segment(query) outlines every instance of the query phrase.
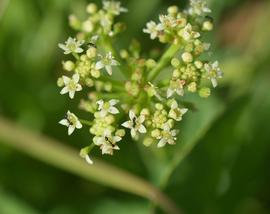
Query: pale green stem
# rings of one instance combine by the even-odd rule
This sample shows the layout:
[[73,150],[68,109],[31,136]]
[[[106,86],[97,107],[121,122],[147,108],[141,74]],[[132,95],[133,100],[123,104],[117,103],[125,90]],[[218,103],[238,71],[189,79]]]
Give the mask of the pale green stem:
[[[144,180],[123,170],[122,170],[98,160],[94,160],[94,164],[92,165],[87,164],[79,155],[77,151],[58,142],[40,134],[34,133],[7,120],[0,117],[0,142],[27,154],[30,156],[64,170],[77,175],[88,180],[94,181],[98,183],[131,193],[144,197],[159,205],[163,209],[165,213],[169,213],[176,214],[181,212],[178,209],[170,200],[170,199],[151,184]],[[109,174],[110,179],[107,178]]]
[[94,123],[87,120],[81,119],[79,119],[80,122],[85,125],[92,126],[93,124]]
[[163,69],[169,64],[171,60],[175,55],[180,48],[181,46],[181,44],[172,44],[162,56],[157,64],[149,73],[148,77],[148,81],[153,81],[162,70]]

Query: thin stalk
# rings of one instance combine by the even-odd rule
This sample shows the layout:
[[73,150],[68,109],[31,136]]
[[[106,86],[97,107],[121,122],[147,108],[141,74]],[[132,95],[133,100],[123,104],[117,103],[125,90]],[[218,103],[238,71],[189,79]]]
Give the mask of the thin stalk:
[[164,68],[168,65],[170,61],[175,55],[180,48],[181,46],[181,44],[172,44],[162,56],[157,64],[149,73],[148,77],[148,81],[153,81],[156,77],[162,70]]
[[87,120],[81,119],[79,119],[80,122],[85,125],[92,126],[93,124],[94,123]]
[[[34,133],[7,120],[0,117],[0,142],[27,154],[32,157],[61,169],[77,175],[88,180],[94,181],[101,184],[144,197],[159,205],[163,209],[165,213],[177,214],[181,213],[172,201],[155,187],[151,184],[141,178],[138,177],[118,168],[98,160],[94,160],[94,165],[89,165],[79,156],[78,152],[54,140],[40,134]],[[110,175],[110,179],[108,179],[108,175]]]

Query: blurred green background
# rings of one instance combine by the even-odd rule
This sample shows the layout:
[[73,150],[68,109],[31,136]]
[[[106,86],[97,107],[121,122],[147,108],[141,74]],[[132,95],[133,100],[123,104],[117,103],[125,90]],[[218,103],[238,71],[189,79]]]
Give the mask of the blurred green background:
[[[224,79],[211,98],[204,100],[194,96],[185,99],[194,101],[198,111],[188,114],[181,125],[181,134],[178,144],[174,147],[167,147],[163,150],[147,149],[130,141],[123,144],[120,151],[112,157],[103,157],[97,152],[95,156],[103,159],[107,162],[142,178],[159,187],[179,207],[187,214],[213,213],[262,214],[270,213],[270,71],[270,29],[269,25],[270,15],[270,1],[226,0],[209,0],[215,20],[216,29],[207,39],[213,43],[213,59],[218,59],[225,74]],[[62,53],[57,46],[58,42],[63,42],[72,32],[68,26],[68,14],[73,13],[83,17],[87,0],[0,0],[0,115],[19,124],[36,133],[41,133],[73,147],[78,150],[90,141],[87,129],[68,137],[65,129],[57,123],[68,109],[75,109],[66,96],[60,96],[56,81],[61,72]],[[163,213],[147,200],[97,183],[36,160],[33,156],[28,156],[5,143],[0,136],[0,214],[69,214],[92,213],[96,214],[127,213],[135,214],[154,213]],[[174,4],[184,7],[187,2],[178,0],[127,0],[121,2],[130,12],[120,17],[127,23],[128,28],[116,45],[122,47],[135,37],[142,42],[145,52],[159,44],[149,40],[148,36],[142,33],[142,29],[147,21],[155,19],[160,12],[165,11],[167,6]],[[107,180],[114,175],[108,174]]]

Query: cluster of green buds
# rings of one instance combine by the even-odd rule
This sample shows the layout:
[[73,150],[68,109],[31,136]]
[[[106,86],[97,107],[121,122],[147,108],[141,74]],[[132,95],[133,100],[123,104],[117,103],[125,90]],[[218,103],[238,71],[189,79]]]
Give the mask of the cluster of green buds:
[[79,108],[87,112],[89,119],[81,119],[69,111],[64,119],[59,123],[68,127],[68,135],[72,134],[75,129],[80,129],[83,125],[89,127],[91,138],[91,143],[82,149],[80,154],[88,163],[93,164],[89,154],[93,148],[99,147],[102,153],[112,155],[114,151],[120,149],[121,141],[129,136],[135,140],[141,142],[146,146],[151,146],[155,145],[159,148],[169,144],[176,144],[178,130],[176,126],[188,110],[181,99],[187,93],[198,93],[200,97],[207,98],[210,94],[210,85],[217,87],[217,79],[223,77],[217,61],[211,62],[208,59],[210,44],[203,41],[204,34],[213,29],[213,21],[209,15],[211,11],[202,0],[191,0],[189,8],[180,12],[177,6],[169,7],[166,15],[160,15],[158,23],[151,21],[147,23],[143,32],[149,34],[151,39],[156,39],[168,45],[168,49],[159,57],[147,57],[141,54],[141,46],[137,40],[132,40],[127,49],[118,50],[113,46],[117,35],[125,30],[125,24],[117,21],[117,16],[128,11],[117,1],[103,1],[103,7],[99,10],[96,4],[90,3],[86,9],[87,16],[85,20],[81,20],[74,15],[69,18],[70,25],[76,32],[75,38],[70,37],[64,44],[58,44],[68,58],[63,63],[63,68],[67,74],[58,79],[58,86],[62,88],[60,94],[68,94],[72,100],[77,93],[86,95],[79,101]]

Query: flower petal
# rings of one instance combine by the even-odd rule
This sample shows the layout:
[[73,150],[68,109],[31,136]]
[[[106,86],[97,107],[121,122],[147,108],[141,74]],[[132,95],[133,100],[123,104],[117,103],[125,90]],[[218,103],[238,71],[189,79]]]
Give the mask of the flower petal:
[[86,154],[85,159],[88,164],[93,164],[93,162],[90,158],[88,154],[87,156]]
[[71,124],[68,128],[68,135],[70,135],[74,132],[75,128],[75,126],[71,126]]
[[59,124],[63,125],[68,127],[70,124],[68,120],[66,119],[61,119],[63,120],[59,121]]
[[146,133],[147,131],[144,125],[140,125],[139,129],[137,130],[141,133]]
[[118,114],[119,112],[119,110],[115,107],[111,106],[110,108],[109,106],[108,112],[110,112],[112,114]]

